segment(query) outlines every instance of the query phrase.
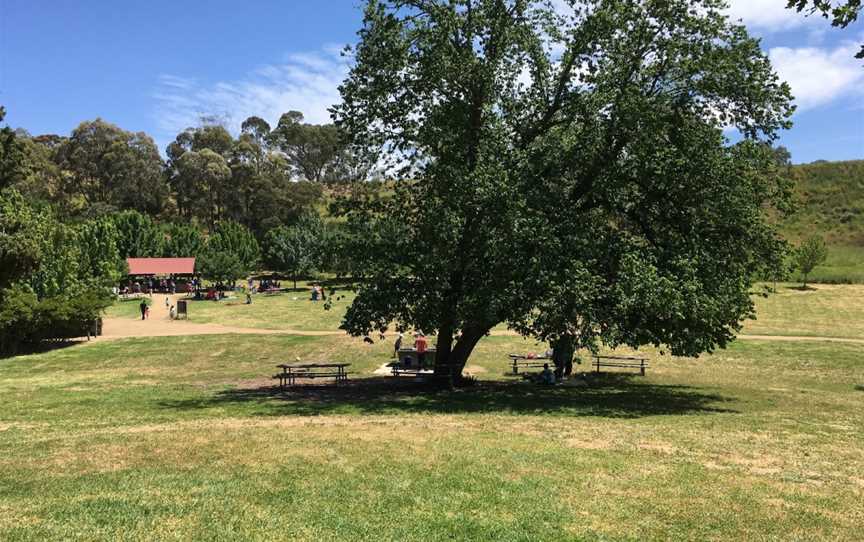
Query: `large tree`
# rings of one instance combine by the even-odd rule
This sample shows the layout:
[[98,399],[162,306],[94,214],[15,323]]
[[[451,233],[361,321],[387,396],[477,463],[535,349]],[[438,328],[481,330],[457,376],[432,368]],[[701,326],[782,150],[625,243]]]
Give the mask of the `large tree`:
[[[357,146],[382,150],[403,173],[390,198],[359,202],[347,213],[350,224],[365,235],[353,235],[365,280],[342,325],[352,334],[364,335],[396,323],[437,334],[436,370],[463,367],[478,340],[500,322],[547,341],[567,336],[576,346],[665,344],[676,355],[697,355],[730,342],[753,307],[748,292],[750,278],[777,243],[764,209],[786,193],[774,176],[764,174],[774,166],[769,144],[791,115],[789,87],[779,82],[759,44],[725,16],[720,0],[565,0],[368,0],[350,75],[341,87],[343,102],[334,109],[338,126]],[[742,141],[732,145],[724,135],[725,128],[738,129]]]
[[58,161],[68,174],[63,176],[66,181],[65,189],[68,194],[81,197],[88,208],[117,209],[133,209],[151,214],[155,214],[161,211],[167,191],[163,174],[163,164],[153,139],[141,132],[135,133],[126,131],[101,119],[81,123],[58,150]]

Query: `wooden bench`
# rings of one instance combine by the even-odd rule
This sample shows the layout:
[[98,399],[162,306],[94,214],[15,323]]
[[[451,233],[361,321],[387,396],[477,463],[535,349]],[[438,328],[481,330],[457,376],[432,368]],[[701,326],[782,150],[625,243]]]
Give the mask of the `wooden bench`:
[[348,373],[346,369],[351,364],[345,363],[310,363],[308,364],[281,364],[276,366],[283,371],[271,377],[279,380],[280,388],[283,389],[287,386],[292,386],[296,384],[297,379],[334,378],[336,386],[347,381]]
[[510,359],[511,359],[513,374],[518,374],[520,368],[541,368],[546,364],[551,362],[551,358],[546,356],[530,357],[518,354],[509,354]]
[[623,356],[606,356],[594,355],[592,365],[596,368],[596,372],[599,373],[601,367],[609,367],[630,368],[639,369],[642,376],[645,376],[647,367],[649,367],[647,358]]

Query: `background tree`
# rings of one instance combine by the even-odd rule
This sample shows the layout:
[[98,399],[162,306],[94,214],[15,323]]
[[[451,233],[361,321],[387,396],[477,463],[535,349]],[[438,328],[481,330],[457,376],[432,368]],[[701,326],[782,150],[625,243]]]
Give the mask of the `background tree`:
[[260,246],[251,231],[242,225],[232,221],[225,221],[218,224],[214,232],[207,240],[204,252],[210,255],[215,253],[230,254],[234,255],[239,263],[245,275],[256,269],[261,255]]
[[794,254],[794,258],[795,264],[802,274],[803,281],[802,285],[802,289],[807,289],[807,278],[814,268],[824,263],[827,258],[828,254],[827,248],[823,239],[815,236],[807,239],[798,247]]
[[[370,238],[357,235],[353,257],[372,252],[381,257],[364,261],[362,286],[342,325],[354,335],[364,335],[393,323],[437,334],[436,370],[463,367],[478,340],[500,322],[542,339],[573,331],[576,346],[665,344],[676,355],[695,355],[729,343],[753,309],[748,286],[765,253],[773,249],[774,233],[763,212],[785,194],[764,171],[775,166],[768,145],[792,114],[789,88],[778,80],[763,52],[742,26],[730,24],[717,0],[652,2],[574,0],[561,13],[542,1],[473,0],[415,2],[368,0],[350,75],[341,87],[343,102],[334,108],[338,126],[356,144],[382,149],[390,164],[404,166],[391,198],[360,198],[347,212],[349,225],[376,234]],[[563,317],[540,318],[550,291],[562,302]],[[744,140],[732,146],[723,134],[723,126],[736,126]]]
[[[847,0],[839,2],[832,2],[828,0],[787,0],[787,9],[794,9],[799,12],[805,11],[809,14],[818,13],[830,21],[832,26],[841,28],[845,28],[857,20],[862,8],[861,0]],[[864,59],[864,45],[856,55],[856,58]]]
[[196,262],[196,271],[206,279],[212,281],[222,284],[229,284],[233,283],[247,275],[248,271],[242,263],[236,254],[229,252],[224,252],[212,247],[208,246],[201,255]]
[[229,199],[231,172],[226,160],[219,154],[207,148],[200,151],[187,151],[176,160],[177,175],[175,183],[175,190],[182,195],[183,208],[189,217],[195,216],[211,229],[224,217],[226,201]]
[[34,206],[14,190],[0,191],[0,352],[13,352],[22,344],[35,343],[48,338],[77,337],[91,331],[98,317],[112,301],[108,286],[117,276],[118,254],[113,243],[114,233],[108,221],[90,222],[74,227],[60,223],[47,207]]
[[198,257],[202,251],[204,246],[204,239],[199,229],[193,225],[186,223],[174,223],[163,226],[164,240],[162,244],[161,255],[165,257],[179,258],[180,257]]
[[163,235],[159,228],[149,216],[131,210],[114,214],[111,218],[116,228],[118,235],[117,244],[120,258],[125,260],[127,258],[158,257],[162,252]]
[[271,270],[287,273],[292,277],[295,290],[297,287],[297,280],[299,276],[308,275],[315,272],[323,261],[324,239],[324,229],[320,219],[317,214],[306,214],[294,225],[289,227],[281,226],[268,231],[264,239],[265,255],[265,262]]
[[332,170],[340,156],[344,151],[344,146],[340,141],[340,132],[334,125],[315,125],[303,123],[304,118],[301,112],[291,111],[282,115],[276,127],[272,132],[270,136],[271,141],[283,152],[296,175],[311,182],[322,182],[332,177]]
[[69,175],[64,175],[66,193],[81,197],[88,208],[108,211],[116,209],[133,209],[154,215],[161,211],[167,191],[163,174],[163,163],[153,140],[145,134],[128,132],[100,119],[94,121],[81,123],[58,150],[58,162]]
[[[23,148],[14,131],[9,126],[3,126],[0,130],[0,190],[17,182],[25,176],[25,156]],[[2,122],[6,114],[5,109],[0,105],[0,122]]]

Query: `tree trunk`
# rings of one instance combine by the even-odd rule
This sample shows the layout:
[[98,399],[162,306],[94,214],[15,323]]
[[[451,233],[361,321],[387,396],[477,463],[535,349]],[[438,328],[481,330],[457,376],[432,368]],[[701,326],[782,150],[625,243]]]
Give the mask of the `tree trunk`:
[[[461,336],[444,359],[440,351],[436,352],[435,369],[434,367],[435,375],[439,377],[449,377],[460,378],[463,370],[474,348],[478,342],[485,334],[488,329],[480,326],[468,326],[463,332]],[[443,344],[441,335],[439,333],[439,340],[438,344],[444,346],[449,350],[452,343],[452,337],[444,339]]]

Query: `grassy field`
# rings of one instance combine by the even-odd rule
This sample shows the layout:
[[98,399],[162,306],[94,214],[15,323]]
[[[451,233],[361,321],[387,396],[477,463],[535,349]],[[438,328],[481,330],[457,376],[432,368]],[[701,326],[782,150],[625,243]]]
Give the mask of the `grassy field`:
[[[850,540],[859,538],[864,516],[864,409],[864,345],[813,341],[737,341],[727,350],[694,360],[669,357],[647,349],[652,365],[646,377],[623,374],[585,375],[585,386],[539,388],[508,375],[507,352],[543,348],[511,335],[483,339],[470,365],[479,382],[467,389],[432,392],[373,373],[389,358],[390,340],[369,344],[343,336],[218,335],[106,341],[0,360],[0,540],[671,540]],[[788,329],[800,334],[860,337],[862,287],[836,286],[805,293],[788,289],[758,302],[761,316],[747,331],[763,333]],[[302,359],[352,362],[350,386],[314,386],[283,393],[271,387],[276,363]],[[283,295],[251,305],[262,314],[283,314],[295,300]],[[213,320],[237,322],[235,307],[211,303]],[[290,324],[331,329],[330,313],[304,322],[289,317]]]
[[[864,284],[864,246],[828,245],[828,257],[825,264],[816,267],[808,277],[808,282],[830,284]],[[803,277],[797,271],[790,277],[800,283]]]
[[778,284],[778,292],[764,297],[758,296],[754,297],[757,309],[757,319],[749,321],[745,324],[744,333],[771,335],[804,336],[813,336],[863,339],[864,333],[864,285],[816,285],[805,291],[799,290],[796,284]]
[[[778,293],[765,297],[755,295],[758,318],[745,324],[744,333],[750,334],[850,338],[864,338],[864,285],[816,285],[806,291],[800,291],[796,283],[778,283]],[[189,301],[189,321],[197,323],[212,323],[230,326],[266,329],[312,331],[337,331],[346,309],[355,294],[342,289],[330,310],[326,310],[323,303],[312,303],[304,292],[288,293],[272,296],[256,295],[252,305],[247,305],[238,299],[219,302],[207,301]],[[109,309],[109,317],[140,319],[137,300],[119,302]],[[164,299],[156,296],[153,303],[163,303]],[[536,346],[537,351],[545,350],[545,346]],[[753,291],[762,291],[763,287],[757,286]],[[499,326],[496,330],[503,331],[507,327]]]

